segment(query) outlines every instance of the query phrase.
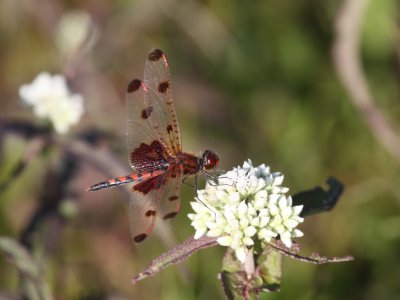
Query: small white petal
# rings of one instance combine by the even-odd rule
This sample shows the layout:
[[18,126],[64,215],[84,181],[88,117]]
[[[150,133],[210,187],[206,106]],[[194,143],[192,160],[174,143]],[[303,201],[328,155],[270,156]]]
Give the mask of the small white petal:
[[252,237],[257,231],[255,227],[251,226],[250,226],[248,227],[244,230],[244,232],[245,236],[250,237]]
[[303,208],[303,205],[298,205],[300,206],[294,206],[293,209],[293,215],[299,215],[301,212]]
[[250,223],[252,226],[259,227],[260,225],[260,218],[258,217],[256,217],[252,219]]
[[268,208],[269,208],[269,212],[271,216],[275,216],[279,214],[279,208],[275,205],[269,205]]
[[284,176],[279,172],[277,172],[272,174],[273,180],[273,185],[278,186],[276,185],[281,185],[284,179]]
[[260,230],[258,234],[259,238],[264,240],[268,242],[272,239],[270,238],[277,236],[277,234],[273,232],[272,231],[265,228],[264,228]]
[[287,200],[287,204],[288,206],[292,206],[292,200],[291,196],[288,196],[286,200]]
[[222,235],[223,233],[223,229],[218,227],[218,228],[211,229],[207,232],[207,236],[212,237],[217,237]]
[[267,199],[268,195],[268,194],[267,190],[263,189],[259,191],[255,194],[255,199]]
[[284,243],[286,247],[290,248],[292,245],[291,236],[289,232],[284,232],[284,233],[280,235],[280,238],[283,243]]
[[[204,203],[208,201],[207,196],[208,198],[208,194],[203,190],[200,191],[199,190],[195,199],[199,202],[194,202],[197,203]],[[194,210],[193,206],[192,207]]]
[[196,230],[194,237],[194,239],[198,239],[203,236],[206,231],[207,231],[205,227],[203,230]]
[[218,200],[223,201],[227,199],[228,197],[228,193],[227,195],[226,191],[225,191],[220,190],[216,191],[216,196]]
[[283,219],[285,219],[289,218],[292,214],[292,209],[289,205],[288,207],[285,207],[281,209],[281,215]]
[[234,220],[229,220],[229,224],[228,222],[230,229],[231,227],[232,231],[235,231],[240,229],[239,221],[236,219],[232,219]]
[[195,219],[191,222],[192,226],[197,227],[208,227],[205,223],[203,219],[198,217],[199,216],[195,217]]
[[236,240],[240,241],[243,237],[244,235],[243,231],[237,231],[233,233],[233,239]]
[[243,264],[244,263],[247,255],[247,249],[244,247],[242,247],[235,250],[236,257],[238,258],[239,262],[240,260]]
[[240,194],[237,192],[233,192],[235,193],[230,193],[228,197],[228,201],[231,203],[238,203],[240,200]]
[[275,216],[274,217],[272,220],[271,219],[269,224],[271,227],[275,227],[281,225],[282,221],[282,219],[280,215],[277,215]]
[[292,231],[292,236],[295,237],[300,237],[304,236],[304,233],[301,231],[297,229],[294,229],[293,233]]
[[247,206],[248,206],[247,214],[251,216],[255,216],[257,213],[256,209],[254,207],[250,202]]
[[298,223],[302,223],[304,220],[304,218],[295,216],[292,216],[292,219],[296,220]]
[[285,196],[281,196],[278,201],[278,205],[281,210],[287,207],[288,205],[287,201]]
[[266,204],[267,199],[265,198],[257,198],[256,200],[255,198],[254,204],[253,202],[255,208],[258,209],[262,209]]
[[257,183],[257,187],[255,187],[259,190],[265,187],[266,186],[266,182],[263,178],[259,178]]
[[236,240],[238,239],[233,239],[231,245],[229,246],[233,249],[237,249],[243,246],[242,239]]
[[240,219],[239,223],[241,228],[246,228],[249,224],[249,220],[247,218],[244,218]]
[[292,219],[288,219],[286,220],[285,220],[283,224],[288,228],[291,229],[295,227],[299,224],[296,220]]
[[261,228],[266,226],[269,222],[270,221],[270,217],[262,217],[260,222],[259,227],[261,227]]
[[203,218],[198,221],[206,225],[209,229],[213,229],[218,227],[222,227],[216,222],[214,221],[216,220],[209,221],[211,220],[204,220],[204,218]]
[[239,215],[246,215],[247,211],[247,206],[245,202],[246,201],[242,201],[238,206],[237,208],[238,214]]
[[236,217],[230,206],[225,206],[224,213],[224,215],[227,221],[230,222],[235,221],[236,219]]
[[281,224],[276,226],[275,225],[274,229],[277,233],[282,234],[286,231],[286,228]]
[[218,244],[219,244],[223,246],[230,246],[232,242],[232,237],[230,236],[224,236],[217,239]]
[[252,168],[252,161],[249,159],[243,163],[243,169],[248,169]]
[[190,204],[193,210],[197,213],[200,213],[205,210],[202,208],[205,206],[203,205],[198,202],[190,202]]
[[280,198],[280,195],[278,194],[271,194],[268,198],[269,205],[272,205],[277,203],[279,198]]
[[255,244],[254,243],[253,239],[252,239],[249,237],[245,237],[242,239],[242,243],[247,246],[251,246]]

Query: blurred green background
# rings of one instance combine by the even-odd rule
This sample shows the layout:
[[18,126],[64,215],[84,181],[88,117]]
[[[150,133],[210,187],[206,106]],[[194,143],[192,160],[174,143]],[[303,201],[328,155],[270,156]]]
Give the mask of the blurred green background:
[[[73,139],[81,132],[95,129],[110,135],[102,145],[127,165],[124,135],[124,95],[127,84],[132,78],[142,78],[145,60],[150,49],[158,47],[165,51],[170,64],[175,104],[181,128],[184,149],[188,151],[215,150],[221,156],[221,168],[228,170],[250,157],[255,165],[265,163],[285,175],[284,185],[294,193],[322,184],[332,174],[346,185],[345,193],[333,211],[307,218],[300,228],[306,235],[299,240],[306,255],[315,252],[330,256],[354,255],[355,262],[315,266],[285,258],[281,292],[262,295],[263,299],[400,299],[400,189],[399,162],[377,141],[352,104],[335,71],[332,59],[332,45],[335,37],[334,23],[341,1],[195,1],[161,0],[139,1],[25,1],[1,0],[0,5],[0,115],[2,120],[20,120],[40,124],[29,107],[23,105],[18,94],[19,86],[32,81],[39,72],[62,73],[67,76],[71,89],[85,97],[85,117],[63,140]],[[87,162],[78,161],[78,168],[71,183],[73,199],[63,199],[58,210],[72,204],[72,213],[63,215],[62,221],[50,215],[34,235],[33,252],[43,265],[43,277],[48,283],[52,294],[58,299],[213,299],[224,298],[217,276],[224,251],[223,247],[211,248],[196,254],[179,267],[174,266],[132,287],[130,278],[168,248],[157,232],[142,244],[133,246],[130,238],[126,204],[127,196],[119,188],[90,194],[84,191],[87,186],[105,179],[106,175]],[[400,128],[400,55],[399,2],[395,0],[370,0],[362,30],[361,57],[370,86],[379,106],[395,128]],[[33,159],[18,178],[7,177],[27,145],[25,139],[5,134],[0,169],[1,183],[13,179],[0,193],[0,234],[18,239],[40,204],[39,196],[52,188],[45,170],[64,158],[55,150]],[[71,53],[60,39],[60,20],[73,11],[84,11],[92,17],[91,38],[84,49]],[[176,243],[194,233],[187,216],[194,193],[193,188],[182,185],[182,211],[170,224]],[[0,258],[0,296],[12,298],[20,290],[19,273],[3,254]],[[160,220],[155,227],[166,226]]]

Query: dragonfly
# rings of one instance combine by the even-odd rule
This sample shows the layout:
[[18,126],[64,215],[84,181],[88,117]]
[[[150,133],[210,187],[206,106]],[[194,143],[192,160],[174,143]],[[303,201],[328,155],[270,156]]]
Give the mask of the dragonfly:
[[180,187],[183,180],[190,176],[203,173],[206,179],[213,176],[208,172],[217,167],[219,163],[219,156],[211,150],[206,150],[198,156],[182,151],[182,146],[180,130],[172,96],[169,66],[166,56],[162,50],[153,48],[150,52],[146,61],[143,80],[135,79],[128,84],[126,96],[126,126],[128,157],[130,165],[133,170],[132,174],[100,182],[89,187],[87,191],[96,191],[133,182],[129,204],[130,227],[133,241],[137,243],[141,242],[149,236],[156,222],[157,216],[165,220],[176,216],[180,208]]

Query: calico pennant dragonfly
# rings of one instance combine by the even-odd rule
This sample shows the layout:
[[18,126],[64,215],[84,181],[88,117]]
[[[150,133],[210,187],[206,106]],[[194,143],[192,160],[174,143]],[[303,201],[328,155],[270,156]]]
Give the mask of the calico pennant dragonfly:
[[160,49],[153,49],[149,54],[146,62],[143,81],[135,79],[130,82],[127,89],[126,103],[127,123],[127,143],[130,166],[134,169],[132,174],[98,183],[90,187],[87,191],[95,191],[116,186],[127,183],[134,182],[129,206],[131,231],[134,242],[141,242],[150,234],[155,224],[158,215],[163,219],[173,218],[178,213],[180,206],[180,187],[182,180],[191,175],[196,175],[201,172],[208,176],[207,171],[214,169],[219,164],[219,156],[211,150],[205,150],[201,156],[196,156],[182,151],[180,131],[171,92],[171,83],[168,63],[165,54]]

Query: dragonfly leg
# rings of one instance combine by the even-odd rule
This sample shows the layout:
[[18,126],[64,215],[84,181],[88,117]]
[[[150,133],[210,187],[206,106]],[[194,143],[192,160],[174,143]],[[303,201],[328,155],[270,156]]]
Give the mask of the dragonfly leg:
[[191,176],[187,176],[182,179],[182,183],[187,185],[197,190],[197,186],[187,182],[185,181]]

